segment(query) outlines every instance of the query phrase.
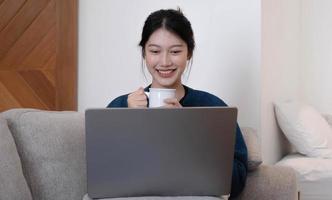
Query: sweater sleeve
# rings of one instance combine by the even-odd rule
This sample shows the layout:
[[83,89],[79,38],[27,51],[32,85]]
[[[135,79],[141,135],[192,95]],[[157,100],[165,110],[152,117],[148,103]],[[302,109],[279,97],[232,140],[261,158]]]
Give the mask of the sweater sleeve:
[[115,108],[118,107],[128,107],[127,99],[128,95],[124,95],[117,97],[117,98],[110,102],[107,106],[107,108],[111,108],[111,107]]

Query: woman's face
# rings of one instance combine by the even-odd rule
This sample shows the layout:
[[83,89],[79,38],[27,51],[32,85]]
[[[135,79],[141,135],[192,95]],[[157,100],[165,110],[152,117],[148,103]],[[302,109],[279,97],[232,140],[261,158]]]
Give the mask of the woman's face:
[[152,33],[145,46],[145,57],[146,63],[148,70],[152,76],[152,87],[163,88],[176,88],[183,83],[181,83],[181,76],[185,69],[187,64],[188,57],[188,53],[187,44],[180,37],[173,33],[166,30],[166,29],[161,28]]

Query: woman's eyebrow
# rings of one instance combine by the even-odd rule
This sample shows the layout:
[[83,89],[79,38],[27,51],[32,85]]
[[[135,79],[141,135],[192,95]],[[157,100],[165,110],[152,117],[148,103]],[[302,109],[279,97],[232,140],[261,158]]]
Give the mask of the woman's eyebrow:
[[148,47],[161,47],[159,45],[153,44],[149,44]]
[[172,47],[170,48],[177,47],[183,47],[185,45],[181,44],[176,44],[169,47]]
[[[177,47],[182,47],[185,45],[181,44],[173,44],[175,45],[171,45],[170,48]],[[162,46],[155,44],[149,44],[148,47],[159,47],[159,48]]]

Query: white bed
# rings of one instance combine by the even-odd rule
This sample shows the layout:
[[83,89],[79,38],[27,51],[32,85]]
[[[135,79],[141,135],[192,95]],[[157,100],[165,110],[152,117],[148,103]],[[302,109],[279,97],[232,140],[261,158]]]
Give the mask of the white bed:
[[297,173],[297,177],[298,185],[300,193],[300,200],[332,200],[332,159],[312,158],[296,153],[288,155],[278,162],[277,165],[280,165],[292,167]]

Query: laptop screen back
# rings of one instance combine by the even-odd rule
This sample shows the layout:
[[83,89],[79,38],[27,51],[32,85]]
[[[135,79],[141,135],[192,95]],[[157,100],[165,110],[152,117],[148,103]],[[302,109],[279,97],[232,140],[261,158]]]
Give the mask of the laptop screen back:
[[131,109],[125,108],[103,109],[90,109],[86,111],[86,133],[88,193],[91,198],[103,198],[137,196],[215,196],[226,195],[230,193],[233,162],[237,112],[236,108],[222,107],[196,107],[194,108],[166,109],[161,108],[151,109]]

